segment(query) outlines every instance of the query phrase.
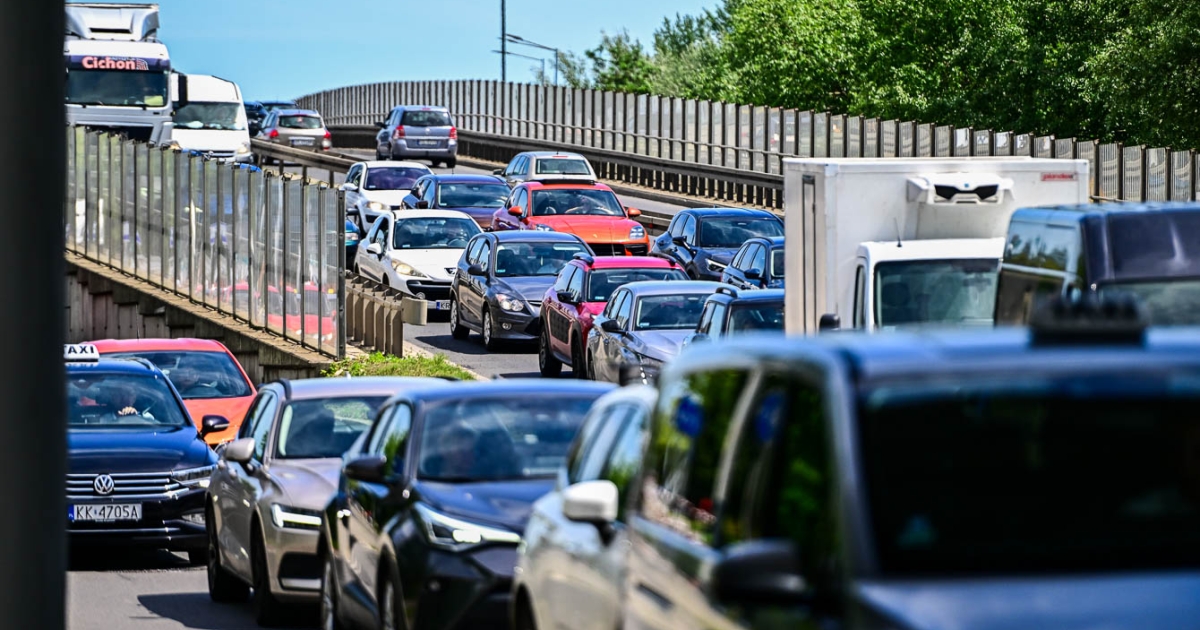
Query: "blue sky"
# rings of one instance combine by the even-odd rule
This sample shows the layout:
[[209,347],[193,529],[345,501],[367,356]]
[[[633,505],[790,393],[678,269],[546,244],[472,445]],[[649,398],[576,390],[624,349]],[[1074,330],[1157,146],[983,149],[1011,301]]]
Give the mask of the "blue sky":
[[[183,72],[216,75],[240,83],[248,100],[297,96],[332,87],[391,80],[468,79],[500,79],[499,55],[488,52],[499,48],[499,0],[240,0],[160,0],[161,37],[170,50],[174,67]],[[580,52],[597,44],[602,30],[613,34],[624,28],[648,46],[663,17],[692,13],[716,4],[712,0],[507,0],[508,31],[535,42]],[[508,80],[532,81],[535,61],[509,57]],[[553,59],[553,53],[512,46],[510,51]]]

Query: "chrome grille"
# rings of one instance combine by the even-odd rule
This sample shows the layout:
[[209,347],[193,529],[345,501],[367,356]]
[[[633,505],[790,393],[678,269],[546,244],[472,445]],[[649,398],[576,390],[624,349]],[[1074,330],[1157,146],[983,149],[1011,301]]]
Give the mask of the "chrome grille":
[[98,494],[94,488],[95,480],[101,474],[68,474],[66,481],[67,500],[94,499],[155,499],[168,498],[185,488],[182,484],[173,480],[168,472],[149,472],[147,473],[110,473],[114,488],[112,492],[107,494]]

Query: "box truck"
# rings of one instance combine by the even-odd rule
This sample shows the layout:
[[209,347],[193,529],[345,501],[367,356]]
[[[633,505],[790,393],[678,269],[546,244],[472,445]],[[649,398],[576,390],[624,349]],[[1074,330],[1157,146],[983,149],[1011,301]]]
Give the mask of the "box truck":
[[66,116],[69,124],[101,128],[124,134],[134,139],[158,143],[170,138],[172,105],[169,93],[170,60],[167,47],[157,39],[159,10],[156,4],[70,3],[66,6],[66,28],[64,50],[66,73]]
[[1019,207],[1088,202],[1088,161],[1019,157],[974,157],[970,158],[869,158],[789,159],[784,161],[786,258],[785,289],[786,333],[796,335],[843,327],[870,331],[945,325],[992,325],[997,276],[1010,216]]
[[195,151],[213,159],[225,162],[249,163],[252,158],[248,122],[240,89],[234,82],[208,75],[188,75],[173,73],[171,77],[171,93],[174,104],[173,124],[170,145],[186,151]]

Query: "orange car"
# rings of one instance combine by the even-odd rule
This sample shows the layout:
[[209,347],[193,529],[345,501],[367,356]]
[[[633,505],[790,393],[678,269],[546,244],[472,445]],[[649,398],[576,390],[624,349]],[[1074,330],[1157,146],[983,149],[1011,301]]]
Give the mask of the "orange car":
[[644,227],[633,219],[641,215],[638,209],[624,207],[614,192],[607,186],[589,179],[567,176],[559,176],[524,182],[513,189],[506,207],[499,210],[493,215],[492,230],[527,230],[556,231],[574,234],[583,239],[598,256],[643,256],[648,254],[650,241]]
[[205,415],[224,416],[231,424],[226,430],[205,436],[205,441],[212,445],[232,440],[236,435],[250,405],[256,394],[256,389],[232,353],[219,341],[200,339],[137,339],[133,340],[104,340],[92,342],[101,355],[112,357],[140,357],[150,361],[166,374],[180,394],[194,423],[199,428]]

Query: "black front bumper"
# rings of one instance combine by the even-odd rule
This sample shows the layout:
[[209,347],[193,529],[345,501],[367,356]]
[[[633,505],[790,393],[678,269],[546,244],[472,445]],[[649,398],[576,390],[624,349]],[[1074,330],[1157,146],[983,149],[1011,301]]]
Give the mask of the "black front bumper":
[[418,630],[465,630],[469,628],[508,628],[510,594],[517,555],[515,546],[490,546],[463,553],[453,553],[434,550],[430,552],[424,567],[425,575],[420,577],[422,585],[414,628]]
[[517,313],[506,311],[493,304],[491,312],[495,315],[495,322],[493,336],[498,339],[513,341],[537,341],[541,331],[541,319],[538,313],[531,313],[527,310]]
[[[199,550],[207,547],[207,537],[202,518],[197,522],[185,520],[183,515],[204,515],[205,491],[194,490],[173,498],[148,500],[119,499],[110,501],[68,499],[68,519],[67,526],[69,542],[73,546],[129,546],[164,549],[175,551]],[[142,503],[142,518],[138,521],[95,522],[70,522],[70,505],[99,503]]]

